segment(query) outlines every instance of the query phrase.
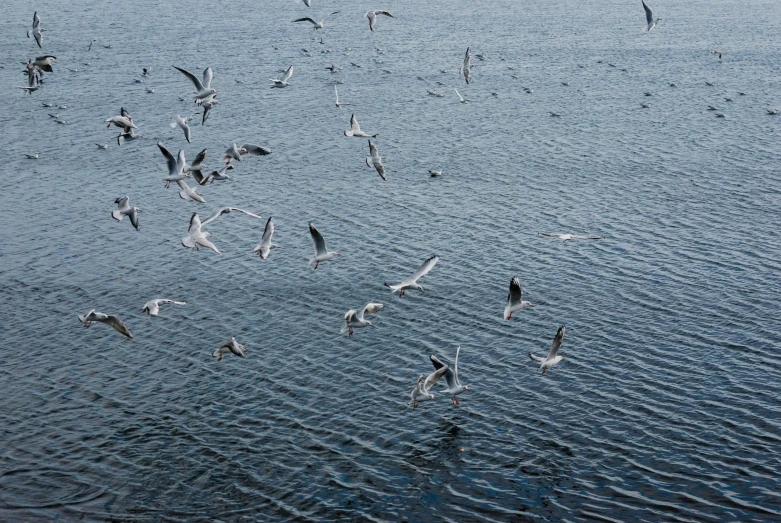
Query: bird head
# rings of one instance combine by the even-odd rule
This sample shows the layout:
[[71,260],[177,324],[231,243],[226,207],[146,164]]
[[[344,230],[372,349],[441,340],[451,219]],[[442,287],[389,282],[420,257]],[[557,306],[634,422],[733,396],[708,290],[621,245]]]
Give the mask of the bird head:
[[421,285],[417,284],[415,284],[415,288],[421,292],[423,293],[424,291],[423,287]]
[[367,325],[371,327],[374,327],[374,325],[370,322],[367,321]]
[[469,391],[469,392],[473,391],[468,387],[470,386],[465,385],[464,388],[465,391]]

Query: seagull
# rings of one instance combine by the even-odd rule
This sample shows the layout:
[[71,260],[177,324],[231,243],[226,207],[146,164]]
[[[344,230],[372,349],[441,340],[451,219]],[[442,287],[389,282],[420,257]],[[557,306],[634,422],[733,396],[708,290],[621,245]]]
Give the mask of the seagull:
[[778,115],[779,113],[780,112],[776,109],[766,109],[768,115]]
[[718,107],[711,105],[709,105],[708,108],[709,111],[718,111],[719,109]]
[[715,117],[716,116],[718,118],[726,118],[726,115],[723,113],[716,113]]
[[527,307],[535,307],[531,302],[522,300],[522,290],[520,285],[520,281],[518,277],[514,277],[511,281],[509,289],[509,293],[507,299],[507,304],[504,310],[504,318],[509,321],[512,317],[513,312],[521,310]]
[[712,49],[711,54],[717,54],[720,60],[722,59],[722,52],[718,50],[713,50]]
[[56,63],[56,57],[51,55],[45,55],[34,58],[36,59],[29,62],[32,65],[39,68],[42,71],[49,72],[53,72],[52,64]]
[[27,37],[29,38],[33,36],[39,48],[42,48],[42,33],[43,29],[40,28],[41,21],[37,11],[34,14],[33,20],[32,29],[27,31]]
[[212,233],[202,231],[202,228],[223,215],[236,211],[259,219],[262,217],[255,214],[236,207],[223,207],[218,209],[214,214],[202,222],[196,212],[192,214],[188,231],[188,235],[182,238],[182,245],[188,248],[195,248],[196,250],[200,247],[205,247],[210,249],[219,254],[221,254],[215,245],[208,239]]
[[428,375],[424,381],[423,375],[418,377],[417,383],[410,396],[413,409],[417,407],[419,402],[434,399],[434,394],[429,393],[429,389],[438,382],[441,377],[447,372],[449,366],[445,365]]
[[176,69],[185,75],[193,85],[197,93],[193,97],[197,104],[199,100],[206,99],[213,95],[216,95],[216,91],[209,86],[213,75],[211,67],[207,67],[204,71],[202,81],[191,73],[179,67],[173,66]]
[[458,376],[458,359],[460,351],[460,345],[458,345],[454,366],[452,370],[445,364],[435,356],[431,354],[430,359],[436,370],[446,369],[443,375],[448,387],[443,391],[453,396],[452,397],[451,402],[454,407],[460,403],[456,397],[465,391],[471,391],[467,385],[461,385]]
[[244,156],[259,156],[271,154],[271,150],[267,148],[252,144],[246,143],[239,147],[238,148],[235,143],[224,153],[222,160],[229,164],[233,158],[240,162]]
[[107,128],[110,128],[112,124],[117,127],[122,129],[124,133],[130,133],[132,129],[137,129],[130,116],[128,112],[122,107],[120,116],[114,116],[106,119],[103,123],[108,123]]
[[280,79],[270,79],[273,83],[272,88],[284,88],[292,85],[288,82],[294,71],[292,64],[285,72]]
[[241,358],[245,358],[245,346],[240,344],[236,341],[235,337],[231,337],[231,339],[227,341],[218,348],[212,353],[212,357],[219,357],[218,361],[222,361],[223,355],[231,353]]
[[140,208],[136,207],[130,207],[129,202],[129,197],[125,196],[125,197],[118,198],[114,201],[117,204],[118,208],[111,213],[112,218],[120,222],[127,215],[130,219],[131,223],[137,231],[139,228],[138,213],[140,212]]
[[435,255],[425,261],[418,269],[415,273],[405,280],[398,284],[392,285],[385,283],[383,284],[392,290],[392,293],[398,291],[400,292],[399,297],[403,297],[407,289],[416,289],[424,292],[423,287],[417,283],[417,280],[427,275],[440,259]]
[[377,134],[371,135],[362,131],[356,117],[353,113],[350,120],[350,129],[344,131],[344,136],[350,137],[352,136],[356,137],[375,138],[379,135]]
[[645,11],[647,23],[648,23],[647,27],[647,31],[652,30],[655,26],[661,19],[659,18],[654,18],[652,10],[646,5],[644,1],[641,2]]
[[202,171],[206,168],[203,164],[208,150],[204,148],[197,154],[193,162],[189,165],[184,161],[182,171],[185,173],[192,174],[195,179],[199,184],[203,185],[200,180],[204,178]]
[[272,242],[272,238],[275,227],[272,217],[269,217],[264,229],[264,231],[260,243],[253,248],[253,252],[257,253],[260,257],[260,258],[264,260],[268,258],[271,249],[280,247]]
[[343,104],[340,103],[338,94],[338,90],[335,84],[334,86],[335,90],[335,94],[336,98],[335,104],[337,108],[341,108]]
[[382,159],[378,152],[377,147],[369,139],[369,144],[370,156],[367,156],[365,161],[368,167],[374,167],[377,171],[380,177],[385,181],[387,180],[384,167],[382,164]]
[[96,146],[100,149],[106,149],[108,148],[108,144],[106,143],[102,143],[104,144],[96,144]]
[[469,84],[471,80],[471,52],[469,46],[466,51],[464,61],[462,66],[459,72],[463,75],[465,79],[467,84]]
[[711,86],[711,87],[715,85],[711,82],[706,81],[705,84],[707,86]]
[[559,363],[564,358],[560,356],[557,356],[557,352],[562,343],[565,332],[565,327],[561,326],[558,330],[554,339],[550,350],[546,358],[537,356],[532,353],[528,353],[531,359],[542,363],[541,367],[543,375],[550,368]]
[[293,21],[294,23],[299,22],[309,22],[314,25],[313,29],[315,30],[324,29],[324,22],[326,17],[339,13],[339,11],[335,11],[337,12],[332,12],[327,15],[321,20],[319,22],[309,17],[300,18]]
[[574,239],[604,240],[604,237],[588,237],[580,235],[567,234],[553,233],[555,234],[538,233],[539,235],[549,237],[556,237],[565,241],[570,241]]
[[33,153],[35,154],[25,154],[26,158],[29,159],[38,159],[40,153],[38,152]]
[[429,174],[430,172],[431,177],[437,177],[442,176],[443,171],[441,169],[439,170],[428,170]]
[[188,143],[191,143],[191,131],[186,118],[183,118],[178,114],[173,117],[174,121],[170,125],[173,129],[178,125],[184,132],[185,137]]
[[208,97],[202,101],[201,106],[203,109],[202,121],[202,125],[204,125],[206,120],[207,120],[211,110],[214,106],[219,104],[219,101],[214,98],[214,94],[213,96]]
[[367,17],[369,21],[369,26],[371,31],[374,31],[377,21],[377,15],[383,15],[395,18],[394,16],[387,11],[383,10],[371,10],[366,12],[365,17]]
[[561,117],[561,114],[556,112],[550,111],[549,112],[551,117]]
[[90,327],[92,322],[99,322],[107,324],[122,334],[132,339],[133,337],[128,329],[118,317],[101,313],[92,309],[85,314],[78,316],[79,321],[83,324],[85,328]]
[[141,311],[146,313],[150,316],[157,316],[159,312],[159,306],[162,304],[167,304],[186,305],[186,302],[182,301],[178,301],[167,299],[155,299],[145,303]]
[[179,195],[181,199],[188,200],[192,200],[201,203],[206,203],[206,201],[201,195],[197,194],[197,189],[191,187],[182,179],[175,181],[180,188]]
[[309,260],[308,264],[315,263],[315,271],[318,267],[320,262],[322,262],[330,260],[337,256],[341,255],[336,252],[328,251],[323,237],[311,223],[309,223],[309,230],[313,241],[315,252],[315,257]]
[[468,102],[468,100],[464,99],[460,94],[457,89],[458,88],[454,88],[455,91],[459,98],[460,103],[465,104],[469,103]]
[[379,303],[368,303],[359,314],[354,308],[346,312],[344,317],[345,321],[345,326],[340,330],[340,334],[346,331],[349,331],[349,335],[352,336],[355,328],[374,327],[370,321],[363,319],[367,315],[376,314],[383,308],[383,304]]
[[427,90],[427,93],[431,96],[440,97],[440,98],[444,97],[444,94],[435,92],[430,90]]
[[[176,158],[169,152],[161,142],[157,142],[158,147],[166,159],[169,175],[168,177],[162,180],[166,182],[165,187],[170,188],[170,182],[177,182],[181,181],[185,178],[189,177],[189,174],[185,172],[185,165],[186,165],[184,153],[181,149]],[[205,155],[205,150],[201,152]]]

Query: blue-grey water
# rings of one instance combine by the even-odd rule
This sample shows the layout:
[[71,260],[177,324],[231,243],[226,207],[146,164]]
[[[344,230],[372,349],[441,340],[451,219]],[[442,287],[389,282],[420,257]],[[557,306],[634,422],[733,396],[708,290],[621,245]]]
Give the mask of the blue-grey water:
[[[781,516],[781,274],[779,145],[781,118],[767,115],[766,108],[781,107],[781,5],[776,0],[652,2],[661,23],[648,34],[640,1],[385,2],[314,0],[312,8],[293,2],[9,2],[0,19],[3,179],[0,196],[0,520],[7,521],[593,521],[778,521]],[[167,172],[156,141],[191,158],[205,146],[211,168],[231,142],[269,146],[274,154],[238,163],[231,180],[199,188],[207,204],[183,201],[160,180]],[[474,389],[454,408],[444,393],[413,411],[407,403],[417,375],[431,372],[430,353],[450,361],[461,344],[460,377]],[[192,121],[193,144],[168,125],[175,114],[191,114],[190,85],[172,64],[197,72],[211,65],[219,101],[205,127]],[[235,205],[264,215],[262,221],[231,213],[208,227],[223,255],[181,247],[191,212],[205,217],[220,205]],[[29,96],[13,86],[24,85],[20,62],[43,53],[25,35],[36,9],[43,20],[45,53],[58,57],[41,90]],[[386,183],[364,164],[367,140],[343,137],[352,112],[375,139],[389,175]],[[394,297],[382,283],[401,281],[432,253],[442,260],[422,282],[426,292]],[[344,312],[372,300],[386,304],[371,328],[340,335]],[[142,137],[118,147],[102,120],[128,108]],[[543,377],[528,352],[545,353],[559,325],[566,325],[562,362]],[[121,317],[136,337],[130,341],[103,324],[83,329],[76,316],[92,308]],[[343,256],[312,271],[309,220]],[[517,274],[535,307],[502,319],[509,280]],[[140,231],[110,218],[114,199],[125,194],[142,209]],[[277,248],[265,262],[251,252],[269,215],[275,218]],[[247,358],[216,361],[210,353],[232,335],[247,347]],[[188,301],[149,319],[139,309],[155,296]],[[538,232],[568,232],[606,237],[604,241],[560,242]],[[339,10],[318,33],[292,19]],[[294,64],[291,88],[272,91],[268,79]],[[467,45],[475,55],[471,86],[457,74]],[[363,15],[369,8],[390,10],[372,34]],[[347,106],[334,107],[333,82]],[[444,169],[442,178],[431,179],[427,169]],[[455,86],[471,103],[457,104]],[[135,84],[145,66],[152,75]]]

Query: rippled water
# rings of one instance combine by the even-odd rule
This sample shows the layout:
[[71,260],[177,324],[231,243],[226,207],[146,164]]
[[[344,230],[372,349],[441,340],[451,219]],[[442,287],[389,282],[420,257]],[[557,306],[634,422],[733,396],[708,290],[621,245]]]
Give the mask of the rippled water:
[[[312,9],[291,1],[186,4],[12,1],[0,23],[1,85],[23,85],[19,62],[40,53],[25,35],[35,8],[43,19],[45,51],[58,59],[42,90],[30,96],[11,88],[0,114],[4,172],[0,203],[0,287],[2,291],[0,389],[0,520],[76,519],[137,521],[260,520],[494,521],[498,520],[755,521],[781,518],[781,380],[779,196],[779,118],[766,115],[765,107],[781,107],[781,4],[775,1],[653,2],[661,25],[646,34],[640,2],[472,2],[314,2]],[[166,173],[156,140],[190,157],[207,146],[210,167],[232,142],[268,145],[274,154],[242,162],[228,181],[201,188],[206,205],[181,200],[159,180]],[[444,394],[412,411],[407,403],[417,375],[430,372],[429,353],[451,361],[459,343],[461,379],[473,388],[454,409]],[[193,125],[193,145],[167,126],[174,114],[190,114],[189,85],[171,64],[195,71],[211,65],[220,103],[205,126]],[[236,205],[263,214],[263,222],[230,214],[209,227],[223,256],[180,246],[193,210],[205,216],[220,205]],[[366,141],[341,136],[353,111],[366,131],[374,132],[390,178],[386,183],[364,165]],[[393,297],[381,283],[399,281],[433,253],[442,260],[423,282],[426,292]],[[343,312],[372,300],[386,303],[373,329],[339,335]],[[143,137],[117,148],[102,121],[123,106],[131,112]],[[543,377],[527,353],[546,351],[559,325],[567,325],[562,363]],[[75,317],[91,308],[119,315],[136,336],[131,342],[102,324],[83,330]],[[142,209],[140,233],[109,218],[115,197],[127,194]],[[501,319],[508,284],[516,274],[536,308]],[[311,271],[310,220],[342,257]],[[265,263],[252,254],[267,216],[275,216],[277,249]],[[247,346],[248,358],[214,361],[210,352],[231,335]],[[154,296],[188,301],[148,319],[139,308]],[[457,72],[467,45],[477,54],[472,85],[465,85]],[[603,242],[559,242],[537,232],[569,232],[607,237]],[[290,19],[338,11],[317,34]],[[267,80],[293,63],[292,88],[271,91]],[[368,8],[391,10],[372,34],[361,16]],[[343,110],[333,107],[333,81],[340,83]],[[133,83],[145,66],[153,71],[143,84]],[[706,105],[717,105],[728,117],[718,120]],[[68,123],[56,125],[47,112],[58,112]],[[68,105],[67,109],[45,109],[42,101]],[[443,178],[430,179],[426,170],[442,168]],[[453,85],[471,102],[458,105]],[[445,99],[426,96],[427,89],[445,92]],[[22,158],[38,149],[38,161]]]

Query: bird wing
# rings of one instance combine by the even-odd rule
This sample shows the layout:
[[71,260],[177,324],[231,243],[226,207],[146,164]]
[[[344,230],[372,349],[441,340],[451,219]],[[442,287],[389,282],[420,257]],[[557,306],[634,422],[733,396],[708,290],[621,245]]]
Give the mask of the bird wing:
[[192,214],[188,230],[188,234],[192,236],[198,234],[201,230],[202,224],[197,212]]
[[435,356],[431,354],[430,359],[436,371],[443,370],[444,377],[446,381],[448,388],[451,389],[455,388],[456,384],[455,373],[445,364]]
[[357,315],[357,311],[353,309],[349,310],[345,313],[344,318],[346,323],[350,323],[356,316]]
[[423,277],[436,265],[439,260],[439,257],[435,255],[426,260],[419,268],[408,280],[414,282]]
[[310,222],[309,226],[309,230],[314,244],[315,252],[315,257],[327,253],[327,250],[324,238]]
[[191,143],[191,130],[189,126],[188,124],[187,126],[186,120],[181,120],[180,127],[183,129],[185,137],[188,143]]
[[360,318],[363,320],[364,316],[378,313],[383,307],[383,304],[379,303],[369,302],[363,309],[361,313]]
[[378,158],[374,161],[374,166],[378,173],[381,178],[385,181],[387,181],[387,178],[385,174],[385,169],[381,162],[381,161],[378,156]]
[[204,149],[197,154],[195,158],[190,167],[191,169],[196,168],[201,165],[204,161],[207,153],[207,149],[204,148]]
[[94,315],[95,311],[96,310],[92,309],[91,310],[84,314],[83,315],[79,315],[78,318],[81,323],[86,323],[90,321],[94,321],[95,319]]
[[128,120],[132,120],[132,118],[130,114],[123,108],[125,107],[121,107],[120,115],[123,117],[127,118]]
[[522,290],[520,285],[520,281],[518,277],[514,277],[511,281],[507,300],[509,305],[513,305],[522,302]]
[[136,208],[131,208],[126,214],[128,215],[131,222],[131,223],[136,230],[138,230],[139,226],[139,222],[138,209]]
[[650,24],[653,22],[653,14],[651,9],[646,5],[644,1],[642,1],[642,4],[646,15],[647,23]]
[[203,75],[203,77],[202,84],[205,89],[209,89],[210,88],[210,84],[213,77],[213,72],[211,68],[212,67],[208,67],[204,70]]
[[270,216],[265,226],[263,236],[262,234],[261,244],[267,243],[271,242],[275,227],[271,217]]
[[172,66],[176,69],[182,73],[188,78],[195,88],[197,92],[201,92],[201,91],[205,90],[204,86],[198,78],[191,73],[185,70],[175,66]]
[[177,174],[177,168],[176,170],[177,163],[176,159],[171,154],[164,146],[161,142],[158,142],[157,145],[162,153],[166,159],[169,175],[173,176]]
[[291,65],[284,74],[280,81],[283,83],[287,82],[292,76],[294,67]]
[[340,12],[338,11],[334,12],[332,12],[327,15],[328,16],[335,15],[333,14],[337,14]]
[[454,88],[455,91],[458,96],[460,101],[464,101],[464,98],[460,94],[457,89],[458,88]]
[[386,11],[374,11],[374,14],[377,15],[381,14],[389,17],[393,17],[393,15]]
[[558,350],[562,343],[565,332],[565,327],[561,326],[558,330],[552,344],[550,351],[548,355],[548,359],[555,358]]
[[535,361],[541,362],[545,362],[546,360],[547,359],[533,354],[534,353],[529,353],[530,358]]
[[271,154],[271,150],[267,148],[252,144],[246,143],[239,147],[247,152],[243,154],[254,156],[258,156]]
[[34,30],[40,26],[41,21],[37,12],[38,11],[34,12],[33,20],[33,24],[32,25]]
[[353,132],[360,131],[360,126],[354,114],[352,114],[350,121],[350,125],[351,129]]
[[183,172],[184,171],[184,167],[186,163],[185,158],[184,151],[180,150],[177,156],[176,166],[175,167],[175,172],[172,174],[179,174]]
[[233,338],[232,338],[228,344],[228,349],[229,347],[230,352],[239,357],[244,358],[245,354],[243,349],[241,345]]
[[128,329],[120,319],[112,315],[108,315],[104,321],[106,323],[119,332],[127,337],[132,339],[133,337]]
[[339,103],[338,90],[336,85],[334,85],[335,91],[336,100],[334,101],[338,104]]
[[437,383],[440,379],[449,369],[448,365],[444,365],[444,366],[436,370],[427,376],[423,385],[424,392],[428,392],[431,387]]
[[297,19],[293,21],[294,23],[297,22],[304,22],[304,21],[312,23],[314,25],[318,25],[318,22],[313,19],[309,17],[305,17],[303,18]]
[[379,157],[379,155],[377,147],[369,140],[369,144],[370,154],[372,157],[373,160],[375,157]]

